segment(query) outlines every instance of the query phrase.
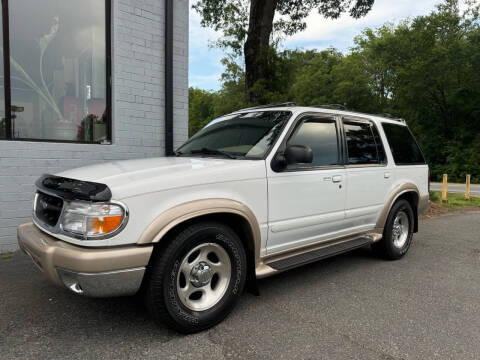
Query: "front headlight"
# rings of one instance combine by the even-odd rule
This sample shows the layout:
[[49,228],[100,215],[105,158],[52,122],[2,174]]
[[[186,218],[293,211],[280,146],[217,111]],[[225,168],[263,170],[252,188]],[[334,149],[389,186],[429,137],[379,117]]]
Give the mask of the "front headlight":
[[97,239],[111,236],[120,230],[125,226],[128,216],[128,212],[125,206],[119,203],[91,203],[87,202],[73,201],[65,204],[60,226],[62,231],[73,234],[84,239]]

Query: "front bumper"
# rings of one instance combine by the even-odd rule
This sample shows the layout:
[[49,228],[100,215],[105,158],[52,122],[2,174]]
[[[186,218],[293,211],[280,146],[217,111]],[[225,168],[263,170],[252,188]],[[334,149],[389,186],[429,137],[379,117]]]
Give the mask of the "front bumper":
[[61,241],[43,232],[33,223],[20,225],[17,232],[19,245],[23,252],[30,256],[34,262],[49,280],[78,294],[91,297],[106,297],[132,295],[136,293],[140,287],[146,268],[153,250],[153,246],[131,246],[127,247],[95,249],[76,246]]

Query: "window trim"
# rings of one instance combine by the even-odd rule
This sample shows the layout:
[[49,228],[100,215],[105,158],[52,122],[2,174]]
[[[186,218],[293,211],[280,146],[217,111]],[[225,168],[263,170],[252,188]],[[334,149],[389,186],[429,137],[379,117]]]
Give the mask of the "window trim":
[[105,0],[105,31],[106,51],[105,55],[106,69],[106,131],[107,137],[106,141],[100,142],[94,142],[75,140],[36,139],[34,138],[14,138],[12,133],[11,88],[10,61],[10,38],[9,15],[9,0],[2,0],[2,5],[1,10],[3,33],[3,50],[4,72],[4,87],[5,109],[5,138],[0,138],[0,141],[40,142],[47,143],[66,143],[96,145],[113,145],[112,115],[112,46],[111,42],[112,38],[112,13],[111,0]]
[[[340,118],[337,114],[314,112],[307,112],[299,115],[290,126],[270,162],[270,167],[274,173],[280,173],[297,172],[322,170],[339,169],[345,169],[344,146],[342,132],[340,124]],[[321,120],[329,120],[335,123],[336,128],[338,159],[338,164],[334,165],[317,166],[313,166],[286,168],[279,171],[274,170],[273,162],[277,156],[283,154],[286,148],[288,142],[299,127],[307,118],[318,118]]]
[[[385,148],[383,140],[380,133],[379,128],[374,121],[364,118],[360,117],[348,116],[342,116],[342,129],[344,145],[345,168],[357,168],[380,167],[388,167],[388,157]],[[348,160],[348,149],[347,138],[345,128],[345,122],[349,123],[361,123],[368,124],[376,130],[379,136],[380,144],[376,141],[373,132],[372,134],[377,147],[377,157],[378,155],[378,146],[382,147],[384,154],[384,161],[370,164],[350,164]]]

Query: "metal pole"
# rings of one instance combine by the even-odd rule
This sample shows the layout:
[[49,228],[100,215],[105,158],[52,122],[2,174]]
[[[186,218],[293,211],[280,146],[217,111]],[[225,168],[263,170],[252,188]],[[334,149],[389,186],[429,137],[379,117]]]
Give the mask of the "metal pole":
[[5,132],[7,140],[12,140],[14,136],[12,124],[11,96],[11,92],[10,65],[10,52],[9,29],[9,15],[8,0],[2,0],[2,11],[3,33],[3,43],[4,77],[4,89],[5,111]]
[[174,28],[173,7],[173,0],[165,0],[165,10],[166,14],[165,29],[165,155],[170,156],[174,154],[173,149],[173,94],[173,34]]

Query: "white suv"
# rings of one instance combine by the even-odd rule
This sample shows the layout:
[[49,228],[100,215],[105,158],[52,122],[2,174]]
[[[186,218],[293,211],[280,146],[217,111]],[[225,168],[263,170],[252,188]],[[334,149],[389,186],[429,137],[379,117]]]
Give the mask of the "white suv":
[[399,259],[407,252],[418,226],[418,215],[428,207],[428,167],[417,143],[403,120],[345,111],[330,107],[299,107],[289,103],[241,110],[211,122],[177,150],[175,157],[121,161],[91,166],[42,177],[37,181],[32,223],[21,225],[18,230],[19,244],[50,280],[78,294],[96,297],[142,294],[154,319],[165,323],[182,332],[195,332],[215,325],[230,312],[245,287],[256,292],[256,279],[370,244],[376,252],[389,259]]

